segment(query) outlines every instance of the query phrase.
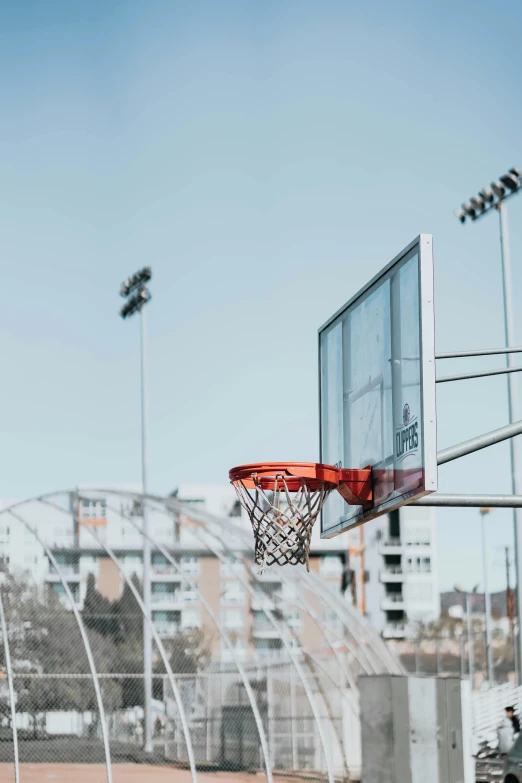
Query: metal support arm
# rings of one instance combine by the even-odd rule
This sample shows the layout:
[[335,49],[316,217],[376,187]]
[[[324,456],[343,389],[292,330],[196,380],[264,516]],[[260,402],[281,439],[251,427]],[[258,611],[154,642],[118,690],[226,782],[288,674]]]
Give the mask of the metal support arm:
[[498,494],[445,494],[433,493],[414,502],[410,505],[417,506],[476,507],[483,508],[493,507],[522,508],[522,496],[518,495]]
[[450,376],[444,376],[436,379],[436,383],[442,383],[470,379],[493,376],[504,374],[508,374],[522,371],[522,366],[515,366],[517,367],[512,367],[496,369]]
[[522,434],[522,421],[518,421],[463,442],[438,452],[437,457],[437,463],[440,465],[466,455],[516,436]]

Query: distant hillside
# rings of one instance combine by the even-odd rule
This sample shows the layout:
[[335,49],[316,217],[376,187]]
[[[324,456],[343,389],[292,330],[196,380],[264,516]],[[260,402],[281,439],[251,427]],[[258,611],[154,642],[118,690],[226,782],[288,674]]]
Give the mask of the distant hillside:
[[[446,613],[449,607],[459,605],[465,608],[465,596],[455,591],[451,591],[441,593],[441,612]],[[490,594],[492,610],[492,614],[497,617],[507,617],[506,598],[506,590],[502,591]],[[474,596],[473,603],[473,611],[484,613],[485,609],[484,594],[478,593]]]

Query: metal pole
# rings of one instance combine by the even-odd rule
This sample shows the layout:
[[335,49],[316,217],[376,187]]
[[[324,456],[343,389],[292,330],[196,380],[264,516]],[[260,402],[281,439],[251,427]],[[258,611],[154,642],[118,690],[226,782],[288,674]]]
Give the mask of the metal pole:
[[480,510],[481,520],[482,555],[483,567],[483,578],[484,588],[485,610],[486,657],[487,667],[487,679],[490,684],[494,684],[494,676],[492,656],[491,616],[491,602],[488,587],[487,562],[486,532],[485,525],[485,516],[489,513],[489,509],[484,508]]
[[467,508],[476,507],[481,508],[486,506],[490,507],[511,508],[518,508],[522,507],[522,495],[494,495],[458,494],[451,494],[433,493],[411,503],[412,506],[469,507]]
[[474,669],[475,669],[474,660],[474,648],[472,624],[471,603],[471,599],[469,594],[466,594],[466,605],[467,623],[468,645],[468,664],[470,683],[472,689],[473,689]]
[[143,627],[144,700],[144,751],[152,754],[153,747],[152,738],[153,734],[152,715],[152,634],[151,625],[152,621],[151,606],[151,561],[148,516],[146,497],[148,489],[147,432],[146,364],[146,308],[142,307],[140,311],[141,385],[142,461],[142,484],[143,488],[142,509],[143,531],[143,603],[145,609]]
[[510,638],[513,650],[513,665],[515,673],[515,677],[517,682],[519,677],[517,669],[516,650],[515,645],[516,643],[514,625],[514,609],[513,594],[511,588],[509,551],[509,547],[505,547],[506,582],[506,612],[509,622],[510,634]]
[[[512,439],[517,435],[522,434],[522,421],[516,420],[515,422],[460,443],[442,450],[437,453],[437,464],[440,465],[495,444],[507,439]],[[520,491],[513,494],[522,494],[522,486]]]
[[[497,207],[499,214],[503,291],[505,342],[507,347],[514,346],[514,318],[512,297],[510,250],[507,219],[507,208],[505,203],[501,201]],[[514,509],[513,514],[515,561],[516,581],[516,608],[518,623],[517,670],[522,676],[522,523],[522,513],[520,509]],[[517,495],[522,494],[522,483],[520,479],[520,463],[519,440],[511,437],[510,442],[511,474],[512,494]],[[518,395],[518,384],[514,373],[508,375],[508,396],[509,418],[510,423],[516,422],[519,416]],[[507,354],[507,366],[512,368],[512,354]]]
[[522,366],[515,366],[511,367],[498,369],[493,369],[484,371],[448,376],[439,377],[436,379],[436,383],[450,382],[485,377],[495,376],[504,374],[508,375],[514,373],[522,371]]
[[20,783],[20,774],[19,757],[18,738],[16,722],[16,707],[12,668],[7,624],[4,611],[2,596],[2,589],[0,585],[0,620],[4,650],[5,664],[8,683],[9,698],[11,718],[11,723],[13,743],[14,769],[15,783]]

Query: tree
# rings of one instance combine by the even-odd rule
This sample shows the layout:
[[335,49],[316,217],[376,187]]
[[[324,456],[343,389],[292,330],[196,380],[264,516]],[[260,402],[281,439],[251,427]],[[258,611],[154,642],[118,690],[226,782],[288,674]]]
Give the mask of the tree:
[[118,625],[114,604],[100,593],[96,588],[96,581],[93,573],[88,575],[87,586],[83,609],[83,618],[86,627],[94,630],[104,636],[115,635]]

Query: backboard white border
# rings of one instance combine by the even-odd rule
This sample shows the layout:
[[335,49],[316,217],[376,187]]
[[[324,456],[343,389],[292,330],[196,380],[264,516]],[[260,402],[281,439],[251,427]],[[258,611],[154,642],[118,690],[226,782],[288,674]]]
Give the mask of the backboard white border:
[[396,497],[365,511],[362,508],[358,515],[329,528],[327,532],[323,532],[323,517],[321,513],[321,538],[330,538],[340,533],[357,527],[363,523],[402,506],[411,497],[419,498],[437,490],[438,481],[437,458],[435,347],[434,300],[433,237],[429,234],[420,234],[332,316],[318,329],[319,399],[319,427],[320,461],[323,462],[322,447],[321,416],[321,333],[359,299],[395,265],[401,262],[407,254],[416,248],[419,256],[419,279],[420,323],[422,354],[422,372],[423,402],[422,406],[425,488],[423,492],[412,491]]

